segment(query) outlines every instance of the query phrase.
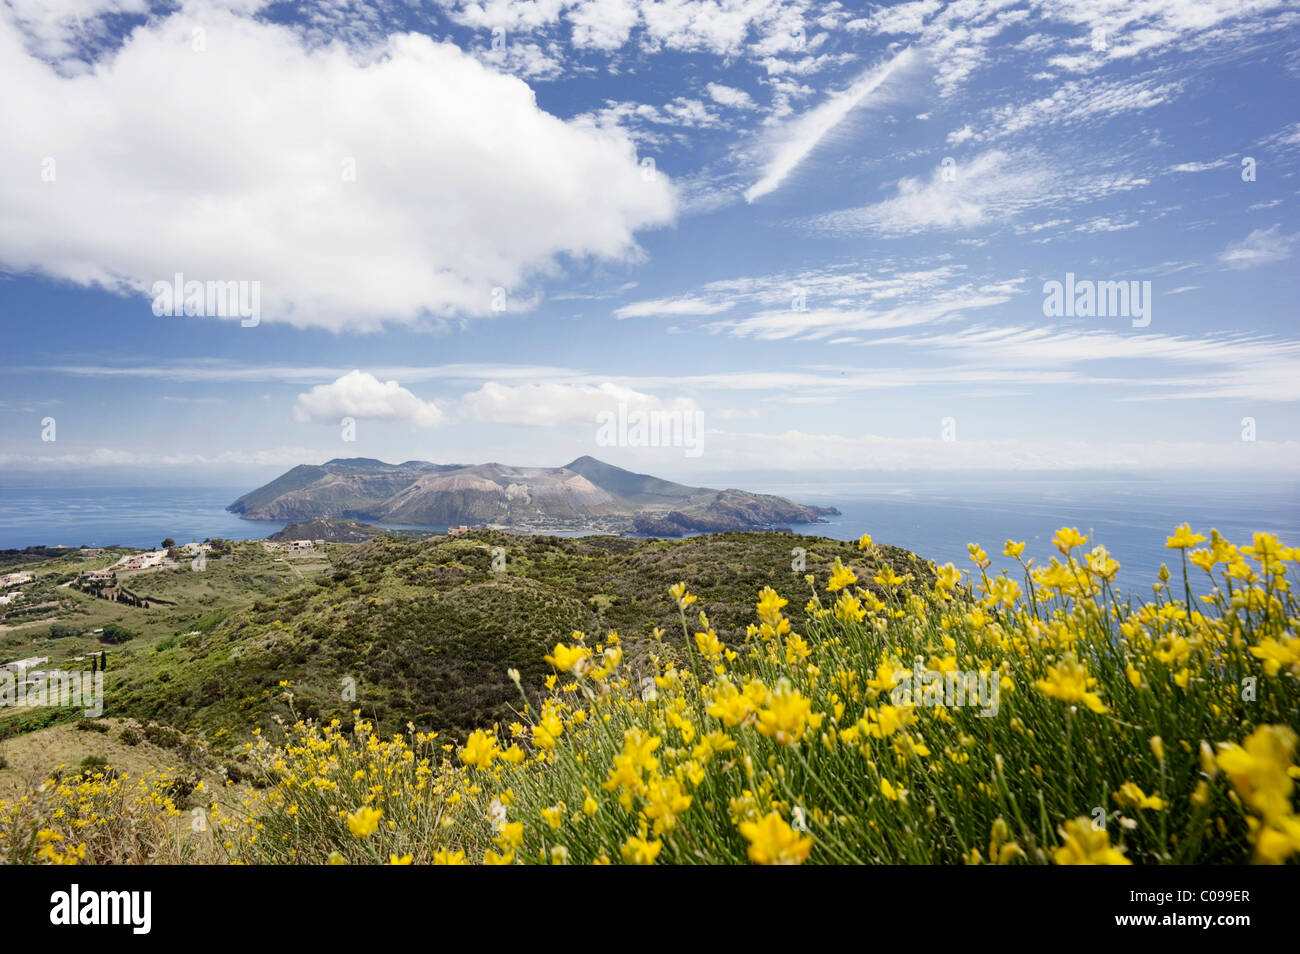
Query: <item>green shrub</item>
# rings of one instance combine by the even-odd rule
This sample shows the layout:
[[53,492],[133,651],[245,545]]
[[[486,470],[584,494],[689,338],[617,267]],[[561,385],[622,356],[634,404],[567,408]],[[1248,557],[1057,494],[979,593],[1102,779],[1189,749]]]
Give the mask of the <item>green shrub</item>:
[[109,622],[105,624],[99,638],[100,642],[111,644],[121,644],[135,637],[136,634],[116,623]]

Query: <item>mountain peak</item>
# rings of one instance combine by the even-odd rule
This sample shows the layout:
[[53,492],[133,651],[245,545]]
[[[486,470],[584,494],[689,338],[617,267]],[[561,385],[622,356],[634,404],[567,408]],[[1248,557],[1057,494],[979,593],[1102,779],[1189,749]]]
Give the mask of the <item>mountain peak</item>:
[[380,460],[372,458],[355,457],[353,458],[335,458],[326,462],[323,466],[336,465],[376,467],[390,467],[397,466]]

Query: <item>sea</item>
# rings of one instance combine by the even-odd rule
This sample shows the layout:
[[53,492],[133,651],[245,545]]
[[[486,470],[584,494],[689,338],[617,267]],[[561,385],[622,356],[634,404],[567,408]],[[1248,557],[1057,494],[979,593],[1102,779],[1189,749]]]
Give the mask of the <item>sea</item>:
[[[971,569],[966,544],[979,543],[993,561],[993,572],[1004,567],[1018,577],[1019,566],[1001,554],[1006,539],[1028,542],[1024,555],[1042,563],[1057,553],[1051,538],[1063,526],[1075,527],[1090,538],[1086,548],[1102,543],[1122,565],[1116,582],[1126,591],[1147,595],[1162,562],[1181,580],[1181,554],[1165,547],[1166,537],[1185,521],[1202,534],[1215,527],[1236,544],[1249,544],[1255,531],[1276,533],[1285,544],[1300,546],[1300,479],[1243,482],[1182,480],[1167,483],[1143,479],[1038,478],[983,480],[964,477],[960,479],[906,479],[848,483],[742,484],[747,489],[784,496],[803,503],[837,507],[842,513],[825,523],[792,526],[794,532],[854,541],[867,532],[876,543],[901,546],[938,563]],[[247,521],[224,508],[250,488],[246,486],[123,487],[0,488],[0,550],[36,545],[157,547],[165,537],[183,543],[213,537],[236,539],[262,538],[283,528],[284,521]],[[1194,583],[1204,575],[1192,568]]]

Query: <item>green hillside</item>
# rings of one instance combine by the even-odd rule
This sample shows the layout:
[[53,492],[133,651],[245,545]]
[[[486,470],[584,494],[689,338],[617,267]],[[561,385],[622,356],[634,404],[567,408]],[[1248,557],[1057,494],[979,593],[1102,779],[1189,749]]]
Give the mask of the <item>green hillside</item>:
[[[268,554],[260,543],[243,544],[228,558],[210,561],[207,573],[165,571],[134,584],[136,589],[175,604],[141,611],[74,593],[77,628],[86,633],[101,617],[110,618],[139,635],[110,653],[108,708],[110,715],[153,719],[207,737],[244,737],[251,727],[288,714],[278,683],[291,682],[296,713],[330,717],[359,708],[387,731],[412,723],[459,737],[473,727],[512,719],[519,697],[506,672],[514,667],[530,692],[540,691],[549,669],[542,656],[577,629],[598,636],[618,630],[634,665],[652,650],[671,655],[676,649],[652,646],[651,630],[661,626],[680,647],[680,624],[664,594],[678,580],[690,580],[716,630],[738,640],[752,618],[757,592],[770,582],[797,596],[804,572],[792,570],[793,548],[806,550],[806,571],[824,575],[836,557],[865,562],[851,543],[783,534],[735,533],[668,541],[608,537],[556,538],[480,531],[461,537],[422,541],[383,536],[362,544],[328,546],[332,566]],[[931,579],[929,564],[898,548],[879,547],[879,558],[919,579]],[[11,639],[12,656],[47,652],[57,641]],[[69,653],[95,648],[93,636],[63,641]],[[502,572],[492,569],[497,554],[505,558]]]

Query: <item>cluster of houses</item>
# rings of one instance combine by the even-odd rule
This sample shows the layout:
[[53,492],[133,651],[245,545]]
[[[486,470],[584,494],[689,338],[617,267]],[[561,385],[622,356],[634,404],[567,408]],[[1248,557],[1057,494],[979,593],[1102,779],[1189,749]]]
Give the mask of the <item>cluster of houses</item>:
[[[168,549],[160,549],[125,555],[121,558],[107,570],[97,571],[83,576],[88,579],[94,579],[98,575],[109,573],[113,570],[140,570],[156,568],[164,565],[168,557]],[[212,545],[204,543],[189,543],[177,548],[180,552],[190,555],[196,555],[201,552],[207,552],[212,550]]]
[[115,564],[114,568],[133,570],[148,569],[161,566],[166,559],[167,555],[167,550],[155,550],[136,554],[131,554],[123,557]]
[[446,533],[450,536],[455,536],[467,533],[469,529],[466,525],[460,525],[457,527],[449,527]]
[[[34,574],[27,572],[15,572],[0,576],[0,589],[8,589],[34,580]],[[24,598],[24,594],[20,591],[0,594],[0,606],[6,606],[11,605]]]
[[303,540],[282,541],[278,542],[264,541],[264,546],[273,551],[281,552],[307,554],[315,553],[317,547],[324,547],[325,539],[301,539]]

